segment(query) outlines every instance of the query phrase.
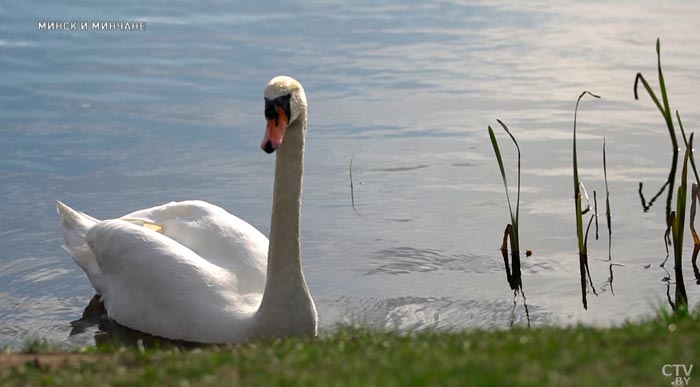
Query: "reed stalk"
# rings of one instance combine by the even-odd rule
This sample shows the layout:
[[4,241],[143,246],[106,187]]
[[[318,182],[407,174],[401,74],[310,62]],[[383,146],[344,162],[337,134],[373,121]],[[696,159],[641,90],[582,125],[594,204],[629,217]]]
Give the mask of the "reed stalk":
[[[586,296],[587,290],[587,284],[586,277],[590,278],[588,266],[587,247],[587,237],[591,222],[590,221],[585,232],[584,231],[582,200],[581,187],[582,185],[579,178],[578,168],[577,145],[576,137],[577,129],[577,113],[579,104],[581,100],[585,95],[589,95],[595,98],[601,97],[588,91],[583,91],[579,96],[576,103],[573,130],[573,175],[576,224],[576,230],[578,243],[582,298],[584,309],[587,309],[587,300]],[[596,217],[596,214],[591,215]]]

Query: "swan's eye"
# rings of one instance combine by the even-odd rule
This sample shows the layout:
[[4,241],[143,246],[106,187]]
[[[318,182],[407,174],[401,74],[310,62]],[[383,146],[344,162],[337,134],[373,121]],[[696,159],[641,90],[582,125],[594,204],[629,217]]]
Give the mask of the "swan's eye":
[[272,99],[265,98],[265,109],[264,114],[267,119],[278,119],[278,114],[277,107],[283,108],[287,116],[287,117],[291,117],[291,93],[283,96]]

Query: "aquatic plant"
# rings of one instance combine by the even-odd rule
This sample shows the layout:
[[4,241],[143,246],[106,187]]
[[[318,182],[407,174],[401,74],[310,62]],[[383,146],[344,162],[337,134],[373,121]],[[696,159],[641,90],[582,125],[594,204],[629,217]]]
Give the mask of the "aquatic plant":
[[521,165],[521,155],[519,146],[515,138],[505,124],[501,120],[497,119],[497,121],[503,128],[510,137],[516,147],[518,157],[517,172],[517,189],[516,208],[514,212],[511,204],[507,179],[499,146],[493,130],[489,125],[488,130],[491,141],[498,163],[505,191],[511,219],[510,228],[506,227],[506,234],[510,231],[509,240],[510,238],[511,249],[513,254],[519,254],[519,230],[518,226],[519,216],[520,187]]
[[594,218],[597,214],[593,213],[584,234],[583,215],[589,209],[582,210],[582,189],[585,194],[585,189],[579,179],[577,149],[576,135],[577,123],[577,113],[579,104],[581,100],[585,95],[589,95],[595,98],[601,97],[588,91],[583,91],[579,96],[576,103],[575,109],[573,131],[573,172],[574,194],[576,217],[576,229],[578,244],[581,281],[582,301],[585,310],[587,307],[587,300],[586,296],[587,290],[587,285],[586,278],[588,278],[592,289],[596,293],[590,278],[590,272],[588,267],[587,244],[588,231]]
[[676,201],[676,211],[672,211],[670,217],[674,254],[674,270],[676,286],[675,297],[675,305],[674,310],[678,310],[687,309],[687,295],[683,280],[682,265],[682,257],[684,230],[685,214],[687,190],[687,168],[689,156],[692,148],[693,134],[691,134],[689,142],[685,152],[680,185],[678,189]]
[[[511,223],[507,224],[504,231],[503,240],[501,248],[508,284],[514,293],[513,304],[513,309],[511,315],[511,326],[513,326],[515,319],[515,315],[516,299],[519,292],[522,296],[528,328],[530,325],[530,320],[526,297],[523,289],[520,259],[519,236],[519,215],[521,163],[521,154],[518,142],[505,124],[499,119],[497,121],[509,136],[516,147],[517,153],[517,189],[516,206],[514,212],[510,199],[509,190],[504,166],[499,146],[494,132],[491,126],[487,126],[492,146],[494,150],[499,167],[505,191],[511,219]],[[508,254],[508,245],[509,241],[511,248],[511,262],[509,265]]]
[[608,233],[608,250],[609,272],[608,282],[612,296],[613,294],[614,296],[613,279],[614,281],[613,266],[618,265],[613,263],[611,257],[612,231],[611,220],[611,216],[610,195],[607,176],[606,145],[606,140],[604,136],[603,141],[603,148],[602,152],[603,156],[603,167],[606,199],[605,203],[606,209],[605,216],[606,214],[606,222]]
[[[664,239],[667,250],[667,256],[661,265],[663,268],[668,258],[668,245],[673,244],[674,260],[674,270],[676,287],[675,298],[675,303],[670,303],[676,312],[687,308],[687,296],[684,285],[682,269],[682,257],[686,202],[687,196],[687,165],[689,160],[696,181],[692,185],[691,196],[690,227],[695,244],[692,261],[697,280],[700,284],[700,274],[697,269],[697,256],[700,249],[700,240],[694,227],[694,223],[696,208],[696,200],[700,202],[700,195],[699,190],[700,182],[692,150],[693,134],[687,138],[679,112],[676,109],[675,114],[686,149],[684,157],[680,186],[676,196],[676,210],[672,212],[671,207],[679,150],[672,116],[660,60],[660,40],[657,39],[656,44],[658,77],[661,96],[661,102],[654,91],[641,73],[637,73],[634,85],[635,99],[638,99],[638,88],[640,81],[662,115],[666,124],[672,144],[673,157],[668,179],[657,196],[668,186],[669,190],[667,197],[666,210],[666,221],[667,227],[664,235]],[[642,183],[640,183],[640,196],[642,193]]]
[[[670,228],[670,220],[671,208],[679,151],[678,143],[670,107],[661,64],[660,55],[660,41],[658,38],[656,42],[658,76],[660,93],[662,97],[661,102],[654,91],[641,73],[637,73],[634,85],[634,91],[635,99],[639,100],[638,91],[639,82],[641,82],[646,91],[661,113],[667,126],[672,145],[672,150],[673,154],[670,172],[667,180],[656,195],[645,209],[646,211],[650,207],[654,199],[663,192],[666,187],[670,188],[667,196],[666,213],[667,226]],[[675,113],[684,142],[687,148],[689,143],[684,128],[679,112],[676,109]],[[696,184],[700,185],[700,180],[691,148],[690,161],[694,174],[696,180]],[[640,181],[640,196],[642,193],[642,184]],[[642,197],[643,206],[644,204],[644,198]]]
[[611,259],[611,243],[612,237],[611,218],[610,195],[608,184],[607,173],[606,150],[606,141],[604,137],[603,146],[603,167],[604,177],[606,196],[606,221],[608,233],[608,248],[609,262]]
[[695,176],[696,182],[692,184],[691,193],[691,206],[689,224],[694,243],[694,248],[691,260],[695,277],[698,284],[700,284],[700,271],[697,265],[697,259],[700,252],[700,240],[694,226],[696,211],[696,203],[700,202],[700,177],[699,179],[694,158],[694,150],[692,147],[692,139],[693,135],[691,133],[691,141],[687,140],[683,124],[678,111],[676,109],[676,117],[687,149],[690,153],[689,159]]
[[[666,202],[666,211],[667,235],[671,225],[671,204],[673,195],[676,172],[677,168],[678,146],[670,108],[661,65],[660,56],[660,41],[658,38],[656,44],[658,77],[660,90],[662,98],[663,106],[656,94],[641,73],[637,73],[634,85],[634,95],[636,100],[638,100],[638,86],[640,81],[655,104],[661,113],[665,121],[672,144],[672,150],[673,154],[670,171],[666,182],[659,191],[655,197],[661,194],[667,185],[669,189]],[[640,196],[642,191],[642,186],[640,181]],[[665,236],[666,240],[668,240],[668,236]]]

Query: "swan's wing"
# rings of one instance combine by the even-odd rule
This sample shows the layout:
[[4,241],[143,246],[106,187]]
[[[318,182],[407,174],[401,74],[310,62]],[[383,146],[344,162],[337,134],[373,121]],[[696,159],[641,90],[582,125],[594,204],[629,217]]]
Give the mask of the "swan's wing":
[[140,220],[149,222],[161,228],[160,232],[195,252],[203,258],[236,274],[238,281],[238,290],[242,293],[262,293],[265,283],[268,246],[268,239],[253,226],[219,207],[203,201],[193,201],[174,202],[130,213],[121,218],[127,220]]
[[105,288],[102,295],[109,316],[123,325],[144,332],[169,338],[205,342],[230,341],[247,329],[247,323],[257,307],[260,298],[242,296],[235,291],[236,278],[234,274],[222,269],[199,256],[188,248],[155,231],[120,220],[110,220],[97,223],[87,232],[86,241],[95,256],[102,273]]

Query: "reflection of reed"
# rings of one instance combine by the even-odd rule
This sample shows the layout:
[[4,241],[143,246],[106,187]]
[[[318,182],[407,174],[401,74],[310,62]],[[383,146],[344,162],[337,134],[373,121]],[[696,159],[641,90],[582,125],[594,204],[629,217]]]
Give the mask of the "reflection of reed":
[[657,198],[664,192],[666,188],[669,184],[668,179],[657,193],[652,197],[648,204],[646,202],[643,192],[643,182],[639,182],[639,186],[638,191],[643,209],[644,212],[648,212],[653,205]]
[[614,292],[613,281],[614,277],[612,267],[613,269],[613,265],[611,262],[609,265],[609,276],[608,281],[611,293],[614,297]]
[[354,190],[353,177],[352,168],[354,156],[354,153],[353,153],[350,160],[349,167],[350,190],[351,198],[351,204],[353,209],[357,215],[361,215],[360,214],[357,210],[355,204]]
[[[527,303],[527,300],[524,293],[521,290],[521,294],[523,298],[523,304],[525,312],[526,320],[528,328],[531,327],[531,323],[530,318],[529,311]],[[511,316],[510,327],[514,327],[516,319],[515,309],[516,311],[517,301],[517,294],[514,293],[513,300],[513,307],[511,312]]]
[[512,261],[509,265],[507,244],[509,229],[513,227],[509,224],[505,229],[503,243],[501,250],[508,283],[511,290],[513,290],[513,307],[511,315],[511,328],[514,324],[515,320],[515,311],[517,304],[517,295],[521,293],[523,300],[523,304],[525,311],[528,327],[530,327],[530,318],[527,303],[527,299],[522,287],[522,276],[521,272],[519,252],[513,250],[511,256]]
[[671,297],[670,292],[670,287],[671,283],[670,274],[666,268],[662,266],[661,268],[666,272],[666,276],[662,277],[662,282],[666,282],[666,290],[667,300],[671,306],[672,310],[676,310],[676,306]]
[[501,249],[502,254],[507,277],[507,281],[511,290],[517,292],[522,289],[522,284],[519,252],[513,249],[511,253],[512,264],[509,264],[508,253],[508,241],[512,235],[512,225],[508,224],[505,229]]
[[[614,290],[613,284],[614,280],[614,276],[613,267],[617,266],[621,267],[625,266],[625,265],[608,260],[600,259],[596,259],[596,261],[607,262],[608,266],[609,275],[598,289],[597,294],[599,295],[609,290],[613,296],[615,295]],[[651,267],[651,265],[648,266]],[[649,267],[644,267],[647,268]]]
[[696,213],[696,203],[700,201],[700,188],[697,183],[693,183],[692,188],[691,199],[690,222],[690,226],[691,232],[694,242],[694,248],[692,256],[692,263],[693,269],[697,284],[700,284],[700,271],[698,270],[697,261],[698,254],[700,251],[700,240],[694,226]]
[[697,265],[697,260],[698,254],[700,251],[700,244],[696,244],[694,247],[692,258],[692,265],[697,284],[700,285],[700,272]]

